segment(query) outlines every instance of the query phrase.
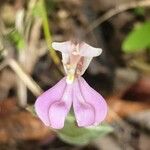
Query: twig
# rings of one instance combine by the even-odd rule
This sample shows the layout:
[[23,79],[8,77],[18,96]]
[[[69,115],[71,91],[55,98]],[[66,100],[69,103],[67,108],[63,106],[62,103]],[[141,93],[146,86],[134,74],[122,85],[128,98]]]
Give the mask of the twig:
[[30,0],[27,7],[28,8],[26,13],[25,22],[26,28],[25,29],[25,34],[24,32],[25,36],[26,41],[30,40],[29,39],[29,37],[31,29],[33,18],[32,16],[33,10],[36,4],[37,0]]
[[0,66],[0,71],[5,68],[8,64],[8,63],[9,62],[5,61],[1,63]]
[[16,80],[17,84],[16,82],[17,86],[17,94],[18,100],[17,98],[19,106],[24,107],[27,105],[27,87],[19,77],[17,77],[17,82]]
[[[20,78],[18,76],[18,79],[16,81],[17,86],[17,90],[18,104],[23,107],[25,107],[27,104],[27,88],[26,86]],[[24,29],[25,31],[24,25],[24,21],[25,11],[23,7],[22,9],[22,3],[20,3],[20,7],[17,11],[15,19],[15,27],[18,32],[22,35],[24,34]],[[20,49],[18,55],[18,59],[19,63],[24,67],[25,70],[25,67],[23,66],[25,66],[23,62],[24,62],[24,59],[22,59],[25,54],[25,47],[24,49]],[[25,40],[24,41],[25,43]],[[27,65],[28,67],[28,64]]]
[[150,0],[144,0],[140,1],[134,1],[122,4],[119,5],[114,8],[111,9],[103,15],[96,20],[90,25],[88,30],[87,33],[91,32],[93,30],[101,24],[109,19],[114,16],[124,11],[138,7],[150,7]]
[[37,18],[34,21],[34,22],[31,29],[33,29],[30,32],[30,41],[28,43],[27,47],[25,51],[25,54],[22,55],[25,55],[25,62],[23,62],[23,65],[26,71],[30,74],[32,73],[35,65],[40,56],[39,55],[39,49],[38,49],[40,38],[41,29],[42,23],[41,19]]
[[13,59],[11,59],[8,61],[10,68],[11,66],[11,68],[18,76],[23,82],[32,92],[35,96],[39,96],[43,91],[35,81],[26,73],[25,73],[18,63]]

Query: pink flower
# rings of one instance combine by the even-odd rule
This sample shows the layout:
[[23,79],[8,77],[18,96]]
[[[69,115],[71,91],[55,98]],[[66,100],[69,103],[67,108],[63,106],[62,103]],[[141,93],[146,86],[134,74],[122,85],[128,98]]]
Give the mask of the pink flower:
[[73,43],[71,40],[66,42],[55,42],[52,44],[53,48],[61,52],[62,54],[62,60],[64,68],[67,76],[62,79],[54,86],[50,89],[45,92],[36,100],[35,107],[36,113],[46,126],[49,126],[56,129],[60,129],[64,127],[65,118],[70,110],[73,103],[74,113],[79,127],[85,127],[95,125],[97,125],[104,120],[107,114],[107,105],[104,99],[101,95],[88,85],[88,83],[80,76],[84,73],[93,57],[97,56],[101,54],[102,50],[98,48],[95,48],[83,42],[81,43]]

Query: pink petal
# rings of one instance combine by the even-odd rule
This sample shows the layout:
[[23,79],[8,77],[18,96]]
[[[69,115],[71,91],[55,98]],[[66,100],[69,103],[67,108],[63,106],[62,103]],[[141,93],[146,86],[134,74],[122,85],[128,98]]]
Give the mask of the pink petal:
[[84,42],[82,44],[81,42],[80,49],[80,54],[81,56],[90,57],[94,57],[98,56],[102,53],[102,49],[93,47]]
[[69,41],[65,41],[67,42],[54,42],[52,43],[52,47],[56,50],[57,50],[63,53],[68,53],[69,51],[70,49],[71,51],[71,42]]
[[[76,82],[76,87],[78,84],[78,89],[75,89],[74,93],[75,91],[77,94],[77,91],[80,92],[80,96],[78,96],[78,103],[77,100],[73,99],[73,103],[74,107],[75,115],[77,119],[77,122],[79,126],[85,126],[96,125],[103,121],[105,118],[107,114],[107,105],[104,99],[101,95],[88,85],[86,81],[81,77],[79,77],[78,80],[78,82]],[[77,99],[77,96],[76,97]]]
[[64,78],[61,80],[54,86],[50,89],[45,92],[40,96],[39,96],[37,100],[36,99],[35,108],[36,112],[39,117],[44,123],[46,126],[50,126],[54,128],[62,128],[64,124],[65,118],[70,109],[72,101],[71,94],[72,87],[66,83],[66,78]]
[[85,78],[80,77],[79,80],[79,85],[81,86],[81,90],[83,94],[83,95],[88,103],[90,103],[95,109],[95,123],[93,124],[98,124],[104,120],[107,114],[107,108],[108,110],[106,102],[102,96],[96,91],[88,85],[88,83],[83,79]]
[[80,88],[78,81],[79,83],[78,79],[77,79],[74,84],[73,99],[73,106],[75,115],[78,125],[78,126],[82,127],[83,126],[89,126],[93,124],[95,120],[95,116],[93,115],[95,115],[94,111],[95,111],[92,105],[86,102],[86,101],[82,94],[81,87]]
[[59,129],[63,128],[64,124],[65,118],[67,115],[70,109],[72,102],[72,84],[67,84],[65,91],[63,95],[63,96],[60,101],[56,102],[52,105],[51,106],[49,110],[49,115],[51,126],[52,127],[58,129]]
[[65,118],[69,110],[67,106],[64,102],[59,102],[61,101],[54,103],[51,107],[49,111],[49,116],[52,129],[53,128],[54,128],[58,129],[63,128],[64,124]]

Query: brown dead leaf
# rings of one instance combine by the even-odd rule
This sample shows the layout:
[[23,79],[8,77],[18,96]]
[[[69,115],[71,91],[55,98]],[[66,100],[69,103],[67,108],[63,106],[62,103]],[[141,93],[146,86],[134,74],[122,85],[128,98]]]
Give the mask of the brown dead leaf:
[[0,102],[0,143],[7,143],[12,141],[29,140],[41,140],[47,137],[54,136],[54,134],[49,128],[45,127],[41,121],[37,118],[33,116],[32,115],[32,114],[25,110],[18,107],[17,106],[15,102],[15,100],[10,99]]
[[110,109],[108,113],[108,115],[106,120],[109,122],[111,122],[117,120],[118,118],[113,115],[112,112],[113,111],[116,115],[116,116],[118,115],[120,117],[127,117],[127,116],[141,111],[150,109],[150,102],[144,102],[140,101],[142,102],[134,101],[124,100],[117,97],[110,97],[108,100],[109,109]]

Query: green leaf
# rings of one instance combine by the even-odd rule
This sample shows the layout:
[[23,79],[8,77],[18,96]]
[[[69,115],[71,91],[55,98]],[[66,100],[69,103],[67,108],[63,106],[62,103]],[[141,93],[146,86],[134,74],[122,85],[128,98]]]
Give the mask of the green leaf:
[[148,22],[143,23],[140,27],[136,28],[132,31],[129,34],[124,41],[122,45],[122,48],[125,53],[134,53],[138,52],[143,51],[147,48],[149,47],[150,43],[150,21],[146,21]]
[[15,45],[17,49],[21,49],[25,47],[25,42],[23,36],[16,30],[12,31],[8,36],[9,40]]
[[112,127],[109,127],[111,126],[105,124],[97,126],[98,127],[81,128],[76,125],[74,117],[70,115],[69,114],[66,120],[64,128],[58,131],[57,133],[59,138],[63,140],[63,141],[68,143],[70,144],[79,145],[83,145],[88,144],[92,140],[98,137],[103,136],[108,133],[109,133],[113,131]]

